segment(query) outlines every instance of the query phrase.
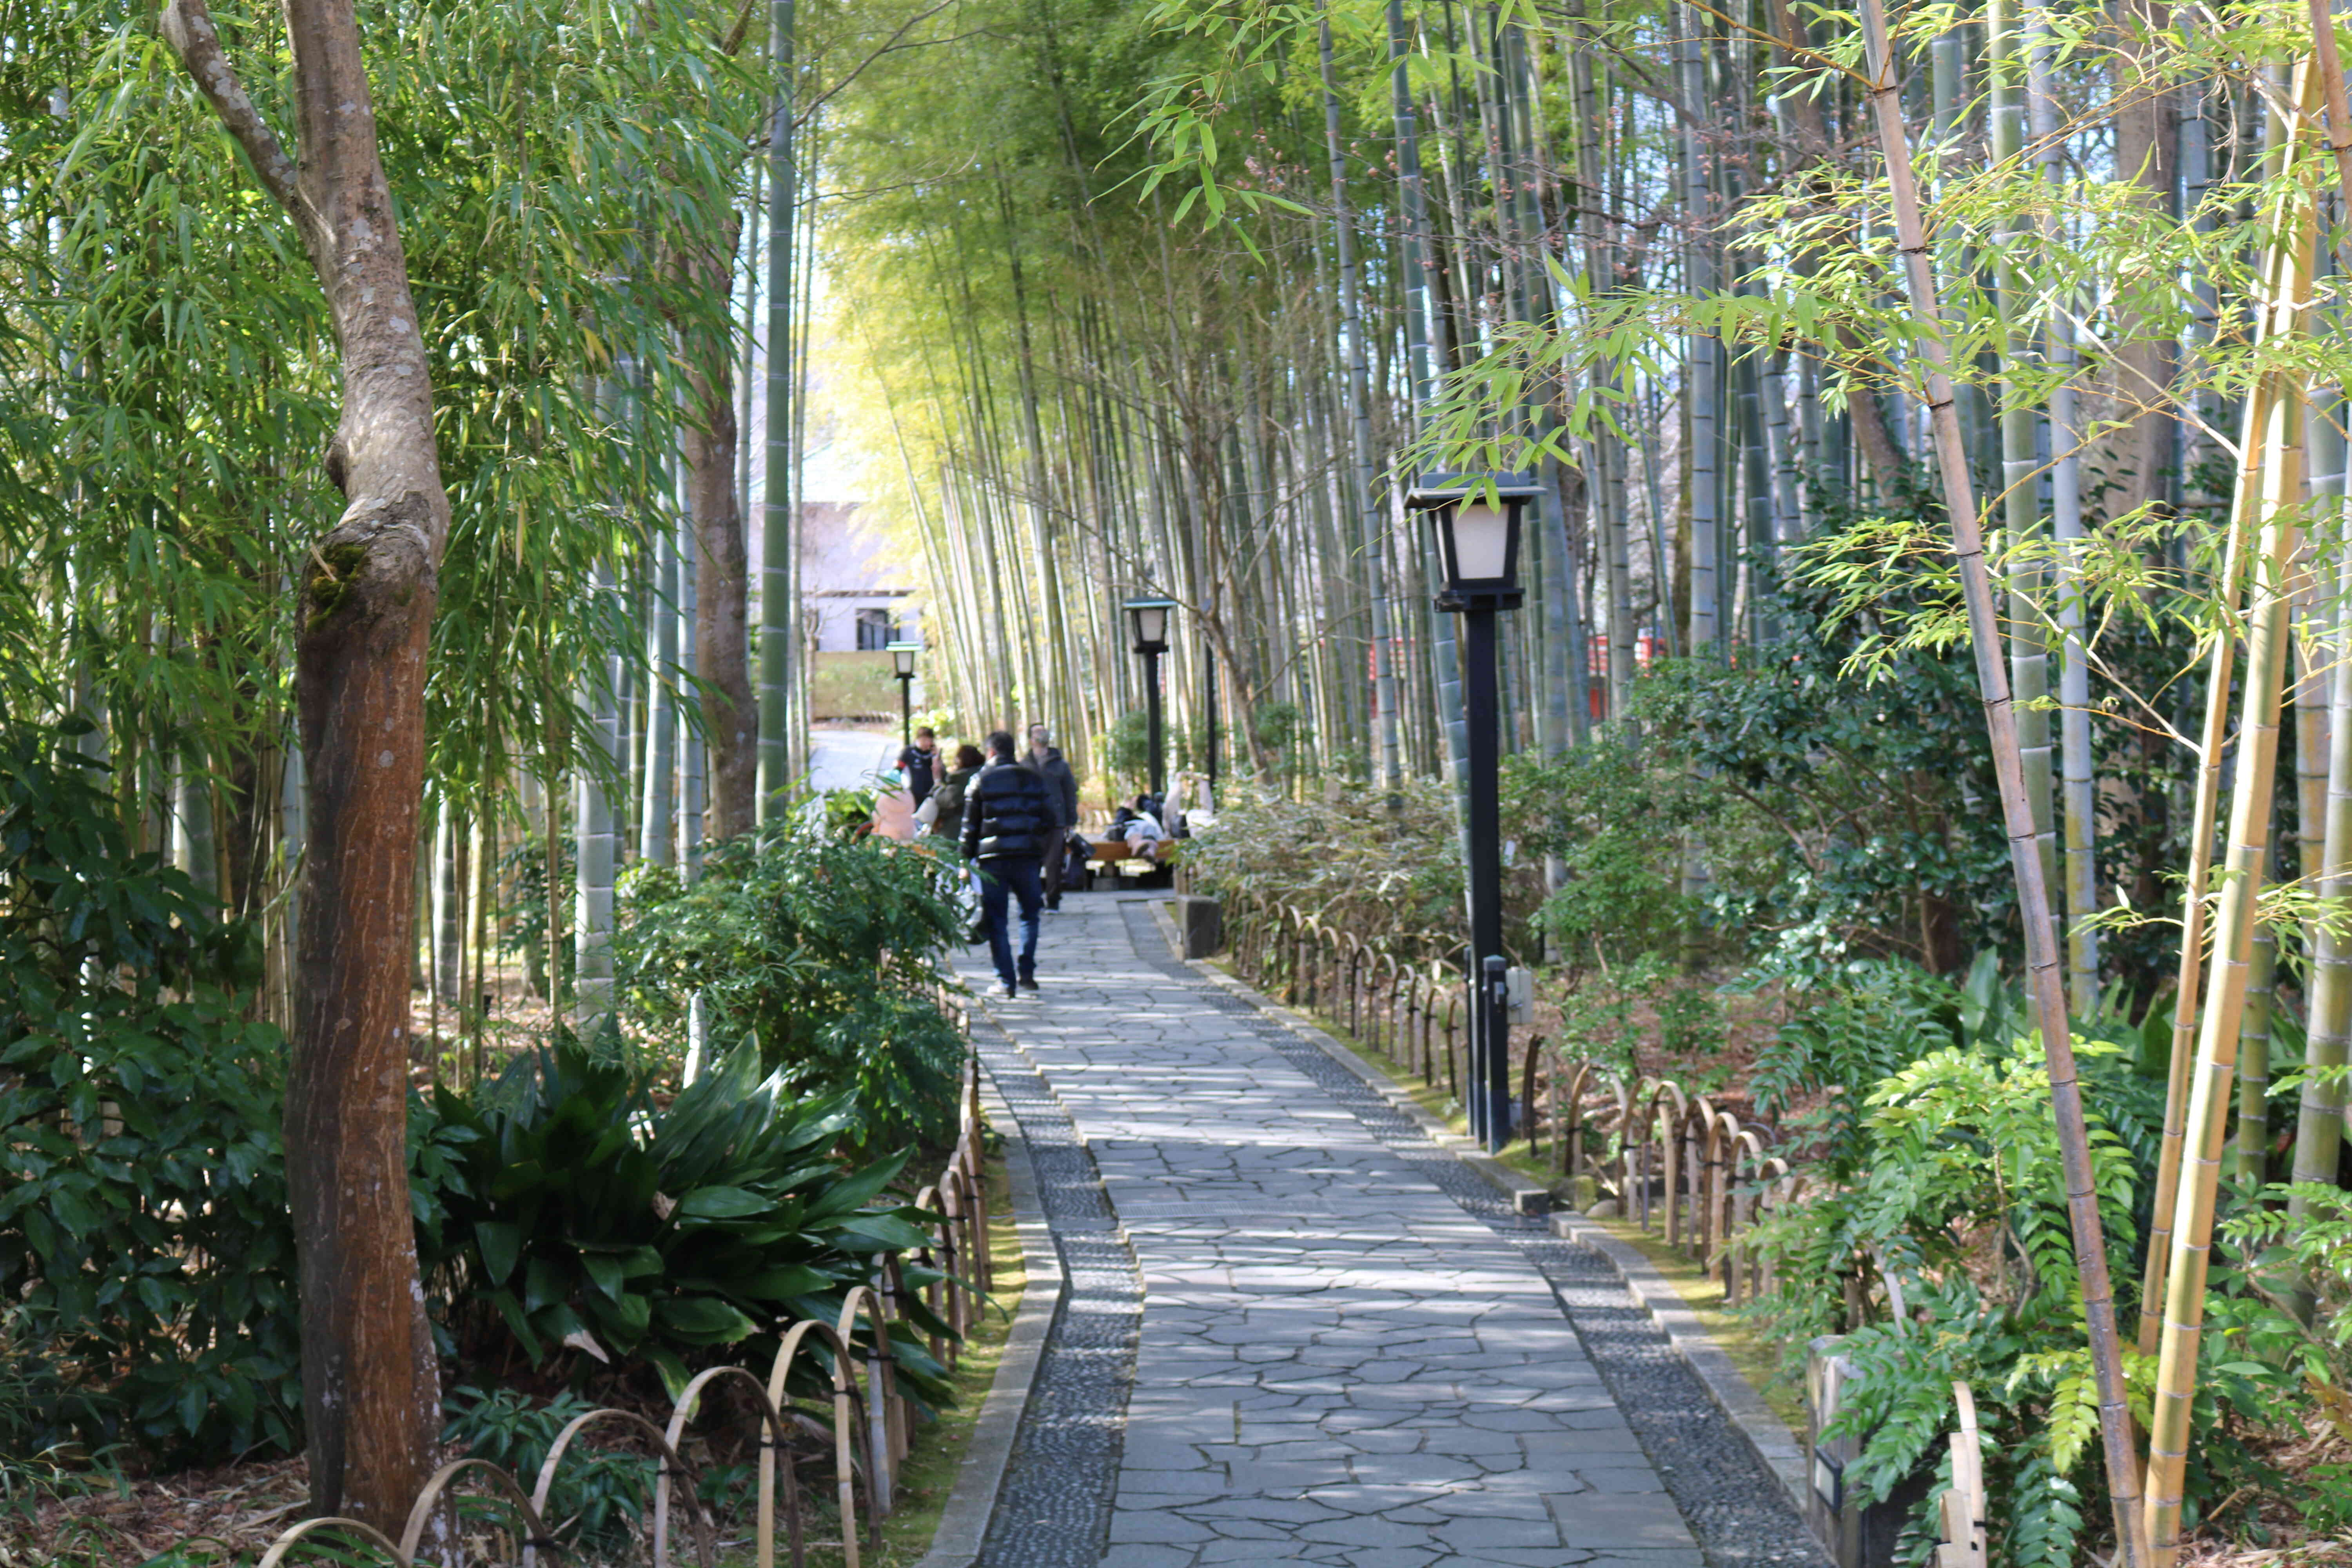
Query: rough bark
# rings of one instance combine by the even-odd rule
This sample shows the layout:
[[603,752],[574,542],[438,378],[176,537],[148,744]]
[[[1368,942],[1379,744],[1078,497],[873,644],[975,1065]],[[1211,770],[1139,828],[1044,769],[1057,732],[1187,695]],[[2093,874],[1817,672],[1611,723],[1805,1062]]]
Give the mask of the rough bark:
[[722,840],[753,829],[760,819],[760,712],[751,692],[751,560],[743,535],[743,513],[736,503],[736,416],[729,377],[734,357],[722,334],[709,334],[686,371],[695,413],[685,431],[687,492],[694,502],[694,668],[703,683],[703,737],[710,747],[710,837]]
[[223,50],[203,0],[172,0],[162,19],[164,35],[268,191],[293,219],[331,311],[341,353],[342,408],[325,467],[347,507],[299,564],[295,692],[309,785],[309,843],[295,944],[292,1045],[285,1136],[299,1268],[304,1400],[313,1508],[397,1532],[431,1468],[439,1426],[437,1376],[415,1251],[404,1163],[406,1066],[426,647],[450,511],[437,467],[427,369],[379,148],[352,0],[286,0],[299,164],[254,108]]
[[[690,411],[681,439],[697,541],[695,643],[697,674],[703,683],[702,710],[709,754],[709,837],[722,840],[753,829],[757,819],[757,714],[748,656],[749,582],[747,538],[735,479],[740,436],[734,395],[736,355],[725,330],[686,323]],[[730,295],[740,220],[732,220],[688,266],[705,295],[721,304],[715,319],[726,320],[723,303]]]

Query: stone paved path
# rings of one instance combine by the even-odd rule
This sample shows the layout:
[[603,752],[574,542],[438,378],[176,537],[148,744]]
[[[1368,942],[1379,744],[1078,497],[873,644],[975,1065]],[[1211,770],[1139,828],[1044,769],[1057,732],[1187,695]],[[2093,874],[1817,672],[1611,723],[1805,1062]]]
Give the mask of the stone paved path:
[[[1127,1568],[1240,1563],[1329,1563],[1359,1568],[1465,1568],[1472,1563],[1700,1568],[1700,1547],[1545,1279],[1520,1248],[1469,1213],[1254,1028],[1139,954],[1115,896],[1075,896],[1047,922],[1040,997],[989,1004],[990,1012],[1085,1141],[1145,1289],[1106,1542],[1058,1541],[1052,1559]],[[967,956],[975,991],[986,980],[983,948]]]

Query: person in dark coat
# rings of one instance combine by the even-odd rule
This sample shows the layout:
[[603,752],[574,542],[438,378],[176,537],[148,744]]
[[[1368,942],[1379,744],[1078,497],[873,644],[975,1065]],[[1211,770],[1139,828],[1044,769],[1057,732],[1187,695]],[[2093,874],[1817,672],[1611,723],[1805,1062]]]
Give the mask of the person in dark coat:
[[901,773],[910,800],[918,806],[929,797],[938,779],[941,759],[937,745],[935,731],[930,726],[916,729],[912,743],[902,749],[896,761],[896,769]]
[[955,843],[961,840],[965,798],[970,784],[984,765],[984,756],[979,748],[964,742],[956,751],[953,766],[933,788],[930,797],[937,809],[929,828],[930,835]]
[[[989,762],[966,788],[961,847],[980,869],[983,921],[1004,997],[1014,998],[1020,989],[1036,990],[1035,963],[1042,903],[1039,869],[1049,848],[1058,848],[1060,833],[1045,774],[1015,761],[1013,736],[1001,730],[988,737]],[[1022,940],[1016,961],[1009,928],[1009,903],[1016,900],[1021,910]]]
[[1048,726],[1039,723],[1028,727],[1029,750],[1024,764],[1037,772],[1047,784],[1059,830],[1043,862],[1043,889],[1046,909],[1058,911],[1063,883],[1063,864],[1066,840],[1078,821],[1079,787],[1074,773],[1059,750],[1052,745]]

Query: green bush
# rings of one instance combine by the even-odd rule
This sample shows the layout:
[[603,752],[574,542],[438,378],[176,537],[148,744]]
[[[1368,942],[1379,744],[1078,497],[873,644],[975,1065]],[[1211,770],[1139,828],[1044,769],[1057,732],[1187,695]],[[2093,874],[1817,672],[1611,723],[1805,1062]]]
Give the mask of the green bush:
[[[571,1348],[583,1375],[598,1360],[651,1362],[675,1391],[694,1367],[726,1359],[760,1364],[773,1349],[778,1325],[807,1317],[835,1321],[848,1289],[871,1279],[879,1257],[923,1246],[922,1212],[884,1198],[906,1162],[903,1154],[849,1167],[833,1151],[851,1118],[842,1097],[816,1101],[794,1096],[783,1073],[763,1075],[756,1049],[730,1052],[663,1107],[630,1072],[567,1045],[520,1058],[496,1082],[471,1093],[444,1088],[411,1105],[411,1143],[420,1250],[451,1342],[445,1349],[470,1365],[508,1337],[536,1365]],[[945,1397],[946,1388],[919,1342],[895,1346],[901,1374],[927,1397]],[[907,1262],[910,1290],[938,1276]],[[914,1300],[908,1307],[928,1331],[944,1331]]]
[[1337,804],[1295,801],[1242,780],[1225,786],[1215,823],[1187,842],[1184,855],[1198,888],[1213,896],[1252,901],[1286,901],[1371,940],[1460,930],[1464,885],[1449,786],[1431,780],[1405,780],[1394,790],[1394,810],[1384,794],[1358,786]]
[[[552,1538],[568,1551],[625,1548],[652,1502],[653,1463],[643,1454],[574,1448],[557,1472],[543,1518]],[[462,1447],[467,1458],[483,1459],[509,1472],[530,1491],[563,1426],[595,1407],[576,1394],[562,1392],[544,1403],[510,1389],[484,1390],[461,1384],[445,1402],[444,1442]]]
[[298,1446],[299,1405],[291,1238],[279,1139],[285,1052],[278,1031],[246,1016],[257,952],[248,928],[225,923],[186,877],[127,843],[101,767],[72,749],[77,730],[0,729],[0,1295],[15,1307],[8,1340],[34,1382],[58,1394],[21,1418],[15,1440],[36,1447],[69,1436],[88,1443],[128,1442],[160,1453],[211,1456]]
[[[1941,1475],[1955,1380],[1970,1384],[1983,1425],[1990,1493],[2006,1500],[1993,1521],[1992,1560],[2005,1568],[2056,1568],[2078,1561],[2107,1518],[2095,1399],[2047,1076],[2038,1035],[2020,985],[2003,980],[1988,952],[1958,984],[1895,962],[1859,961],[1797,997],[1801,1009],[1758,1060],[1755,1089],[1768,1113],[1810,1104],[1790,1128],[1817,1149],[1805,1200],[1775,1212],[1751,1234],[1774,1279],[1748,1314],[1795,1363],[1811,1336],[1843,1331],[1857,1378],[1833,1431],[1867,1439],[1846,1484],[1874,1500],[1920,1472]],[[2300,1430],[2311,1420],[2311,1389],[2333,1390],[2352,1331],[2305,1331],[2275,1299],[2302,1273],[2329,1307],[2342,1301],[2352,1227],[2341,1205],[2320,1201],[2304,1226],[2291,1228],[2249,1192],[2224,1193],[2223,1246],[2216,1249],[2187,1491],[2189,1519],[2243,1488],[2288,1499],[2318,1526],[2352,1509],[2341,1479],[2315,1475],[2302,1489],[2284,1489],[2245,1436],[2256,1430]],[[2137,1024],[2107,1005],[2074,1024],[2098,1201],[2120,1319],[2131,1322],[2164,1106],[2163,1058],[2146,1037],[2167,1024],[2160,1013]],[[2126,1357],[2128,1389],[2144,1421],[2154,1361]]]
[[755,1038],[764,1062],[795,1095],[848,1095],[852,1136],[869,1148],[919,1139],[937,1145],[953,1137],[963,1041],[930,995],[936,987],[955,985],[944,958],[963,927],[954,897],[956,868],[919,846],[801,828],[761,839],[748,837],[712,848],[698,880],[688,885],[665,868],[642,868],[626,884],[614,945],[625,1013],[633,1024],[674,1043],[680,1042],[691,994],[702,992],[714,1039]]

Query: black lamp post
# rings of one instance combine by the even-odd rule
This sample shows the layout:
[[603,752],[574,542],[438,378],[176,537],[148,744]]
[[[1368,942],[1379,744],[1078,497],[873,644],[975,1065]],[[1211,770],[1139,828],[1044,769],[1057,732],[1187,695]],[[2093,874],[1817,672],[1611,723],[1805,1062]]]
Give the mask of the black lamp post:
[[1215,802],[1219,773],[1219,740],[1217,716],[1216,667],[1207,637],[1202,637],[1203,667],[1203,693],[1206,739],[1205,780],[1208,799],[1213,808]]
[[1175,602],[1165,598],[1139,597],[1125,600],[1133,636],[1133,651],[1147,658],[1146,685],[1148,704],[1149,761],[1149,787],[1155,795],[1165,795],[1160,670],[1160,658],[1167,652],[1169,618]]
[[886,647],[894,660],[894,675],[901,687],[902,746],[911,745],[911,683],[915,674],[916,659],[923,646],[919,642],[895,641]]
[[1518,607],[1524,598],[1517,576],[1522,515],[1538,492],[1532,479],[1519,474],[1428,474],[1407,494],[1408,506],[1428,515],[1438,545],[1441,580],[1435,606],[1462,616],[1462,661],[1467,739],[1466,820],[1466,888],[1470,924],[1469,961],[1465,965],[1469,992],[1473,1089],[1468,1098],[1472,1132],[1491,1151],[1500,1151],[1511,1134],[1507,968],[1502,938],[1496,613]]

